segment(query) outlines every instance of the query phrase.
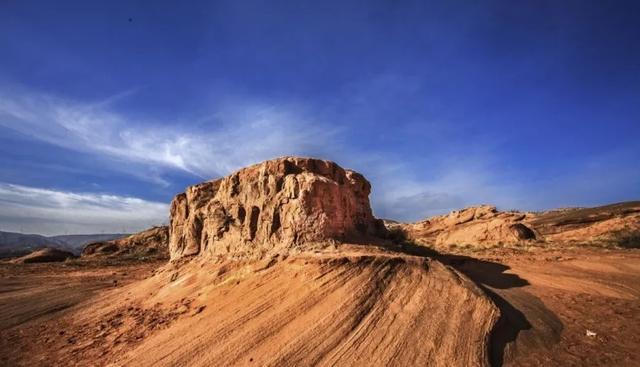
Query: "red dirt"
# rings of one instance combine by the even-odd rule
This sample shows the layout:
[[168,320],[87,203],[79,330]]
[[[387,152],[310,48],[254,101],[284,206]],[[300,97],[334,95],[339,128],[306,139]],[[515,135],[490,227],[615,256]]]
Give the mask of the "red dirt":
[[[640,327],[640,250],[608,250],[585,248],[569,249],[539,249],[531,253],[503,249],[484,254],[478,259],[460,257],[451,259],[456,269],[466,274],[488,291],[503,312],[504,320],[499,324],[494,342],[504,343],[504,353],[494,349],[493,359],[495,364],[519,366],[640,366],[640,335],[637,331]],[[595,337],[586,336],[587,330],[595,332]]]
[[[456,286],[454,273],[424,258],[389,254],[363,254],[353,250],[339,255],[319,254],[254,262],[190,263],[163,267],[150,277],[157,264],[106,265],[102,263],[70,264],[2,264],[0,284],[0,363],[7,366],[82,365],[277,365],[282,363],[367,365],[482,365],[483,344],[493,365],[524,366],[556,365],[571,366],[640,366],[640,336],[640,252],[636,250],[606,250],[582,248],[557,250],[539,249],[532,253],[498,249],[475,256],[436,256],[443,262],[473,280],[496,303],[501,317],[493,329],[493,308],[481,293],[467,293],[470,288]],[[586,335],[587,329],[597,334],[594,338]],[[486,333],[492,329],[490,344]]]

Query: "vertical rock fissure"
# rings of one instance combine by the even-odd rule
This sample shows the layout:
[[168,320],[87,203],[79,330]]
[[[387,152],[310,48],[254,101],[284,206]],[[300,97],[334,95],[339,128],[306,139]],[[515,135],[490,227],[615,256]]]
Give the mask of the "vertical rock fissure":
[[244,207],[240,206],[238,210],[238,218],[240,225],[243,225],[245,220],[246,215],[246,211],[245,211]]
[[254,206],[253,206],[251,210],[249,228],[249,236],[252,241],[255,237],[257,230],[259,217],[260,213],[260,209],[258,207]]
[[271,225],[271,232],[270,234],[272,235],[277,232],[281,225],[279,209],[278,207],[274,209],[273,218]]

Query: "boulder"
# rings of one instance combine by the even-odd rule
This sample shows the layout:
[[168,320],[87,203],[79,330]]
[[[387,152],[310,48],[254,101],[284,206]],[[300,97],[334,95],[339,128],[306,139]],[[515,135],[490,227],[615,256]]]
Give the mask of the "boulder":
[[475,219],[462,225],[448,228],[437,235],[435,243],[438,246],[444,247],[452,245],[467,245],[478,246],[501,245],[511,245],[520,243],[527,240],[534,240],[536,236],[532,229],[521,223],[514,223],[510,217],[497,217],[490,219]]

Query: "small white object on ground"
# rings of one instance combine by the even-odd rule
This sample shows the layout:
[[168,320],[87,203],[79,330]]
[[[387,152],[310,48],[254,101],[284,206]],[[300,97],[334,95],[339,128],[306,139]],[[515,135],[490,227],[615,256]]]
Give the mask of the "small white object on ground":
[[594,332],[587,329],[586,332],[586,336],[590,337],[594,337],[598,335]]

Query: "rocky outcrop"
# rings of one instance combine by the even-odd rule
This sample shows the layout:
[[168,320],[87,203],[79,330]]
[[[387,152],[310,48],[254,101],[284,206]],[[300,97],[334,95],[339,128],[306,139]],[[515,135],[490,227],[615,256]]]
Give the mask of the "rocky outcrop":
[[565,244],[583,244],[628,247],[640,248],[640,202],[632,201],[591,208],[579,208],[556,210],[540,213],[530,218],[529,223],[547,242]]
[[515,212],[499,212],[495,206],[484,205],[476,207],[472,207],[452,212],[446,215],[433,217],[417,223],[400,225],[407,233],[408,237],[422,243],[437,247],[448,247],[454,245],[471,245],[475,246],[504,245],[509,245],[536,239],[536,233],[523,222],[528,214]]
[[169,243],[171,259],[194,255],[212,256],[221,255],[259,257],[267,253],[288,251],[334,241],[361,241],[371,237],[384,230],[383,224],[372,215],[368,197],[371,189],[369,182],[359,173],[345,169],[330,161],[306,158],[286,157],[267,161],[242,169],[226,177],[192,186],[174,198],[171,205],[170,239]]
[[452,212],[446,215],[434,217],[412,224],[388,223],[388,227],[403,231],[405,236],[414,242],[441,249],[447,249],[453,246],[470,246],[476,248],[523,244],[533,242],[559,245],[576,244],[614,245],[626,247],[640,247],[640,202],[628,202],[599,207],[556,210],[538,213],[513,211],[507,212],[498,211],[494,206],[483,205]]
[[159,226],[122,238],[115,240],[97,242],[89,244],[82,250],[82,257],[85,258],[93,257],[120,258],[124,259],[129,258],[134,258],[139,259],[143,258],[160,259],[165,259],[169,257],[168,244],[169,231],[167,226]]
[[34,251],[29,254],[14,260],[13,262],[18,263],[37,263],[56,262],[60,262],[77,257],[73,253],[66,251],[54,248],[47,247]]

